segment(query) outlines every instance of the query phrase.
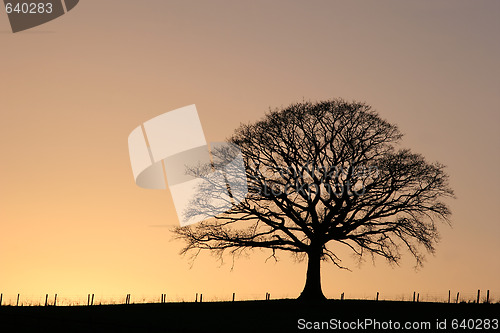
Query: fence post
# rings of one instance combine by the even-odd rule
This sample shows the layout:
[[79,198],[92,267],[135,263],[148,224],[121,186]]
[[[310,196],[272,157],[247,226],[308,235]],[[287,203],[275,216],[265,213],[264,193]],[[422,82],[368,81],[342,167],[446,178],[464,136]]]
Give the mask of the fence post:
[[17,297],[17,301],[16,306],[19,306],[20,294],[18,294]]
[[379,299],[379,292],[377,292],[376,297],[376,301],[380,300]]
[[416,295],[416,293],[414,290],[413,297],[413,302],[415,302],[416,298],[415,299]]
[[203,294],[201,293],[200,293],[200,304],[202,301]]
[[233,303],[235,300],[235,294],[233,291],[232,299]]
[[419,293],[417,293],[417,302],[419,302]]
[[[489,292],[491,291],[487,290],[486,304],[487,303],[489,303]],[[1,304],[1,297],[0,299],[0,306]]]
[[456,301],[457,305],[459,301],[459,292],[457,292]]
[[478,290],[477,295],[477,299],[476,303],[479,304],[480,300],[480,290]]
[[3,292],[1,295],[0,293],[0,307],[2,304],[3,296]]
[[448,305],[450,303],[451,297],[451,290],[449,290],[448,299]]
[[344,300],[344,291],[341,295],[341,300]]
[[90,294],[88,294],[88,301],[87,305],[90,306]]
[[45,305],[46,307],[48,304],[48,294],[46,294]]
[[57,298],[57,294],[55,294],[54,302],[54,306],[56,306]]
[[94,301],[94,294],[92,294],[91,301],[91,305],[93,305]]

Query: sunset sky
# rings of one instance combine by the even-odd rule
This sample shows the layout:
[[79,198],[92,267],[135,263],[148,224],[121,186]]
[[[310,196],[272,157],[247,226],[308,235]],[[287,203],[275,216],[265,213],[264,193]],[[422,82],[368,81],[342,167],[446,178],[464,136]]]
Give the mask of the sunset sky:
[[9,297],[18,293],[38,300],[45,292],[71,298],[94,293],[101,298],[132,294],[132,298],[160,296],[190,300],[200,291],[209,299],[228,298],[235,291],[240,298],[263,298],[267,291],[274,297],[297,297],[304,286],[306,263],[296,263],[285,252],[278,263],[265,260],[270,254],[258,251],[235,262],[232,272],[230,258],[222,266],[209,253],[200,255],[191,269],[188,258],[178,255],[184,243],[174,240],[169,228],[178,224],[169,190],[144,190],[134,183],[126,140],[131,130],[159,114],[195,103],[208,142],[223,141],[242,123],[258,121],[270,109],[305,100],[314,101],[338,97],[367,102],[405,134],[401,145],[446,165],[457,199],[448,201],[452,211],[453,226],[441,225],[442,240],[420,271],[414,271],[414,260],[407,254],[400,267],[392,267],[382,260],[368,261],[359,266],[348,252],[342,252],[343,263],[353,271],[342,271],[332,265],[322,265],[323,289],[327,297],[338,298],[343,291],[349,297],[373,297],[378,290],[383,297],[392,298],[417,293],[447,297],[448,289],[467,295],[490,288],[493,297],[500,301],[500,219],[498,214],[500,179],[500,1],[164,1],[83,0],[70,13],[36,28],[13,34],[5,11],[0,11],[0,292]]

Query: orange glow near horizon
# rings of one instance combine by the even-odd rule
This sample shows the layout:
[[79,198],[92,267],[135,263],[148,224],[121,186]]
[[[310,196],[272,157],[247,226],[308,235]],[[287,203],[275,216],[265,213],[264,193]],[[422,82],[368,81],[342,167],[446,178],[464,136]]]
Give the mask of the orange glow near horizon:
[[229,299],[234,291],[238,298],[263,298],[267,291],[274,297],[298,297],[305,280],[306,263],[295,263],[287,253],[279,256],[280,261],[265,260],[270,254],[258,250],[236,261],[233,271],[230,257],[221,265],[208,253],[200,255],[191,269],[188,258],[178,255],[184,243],[173,240],[169,228],[179,225],[169,191],[145,190],[135,185],[128,156],[127,137],[134,128],[157,115],[187,105],[196,104],[208,143],[225,140],[240,123],[255,122],[270,109],[306,99],[313,101],[338,97],[368,102],[385,119],[397,125],[405,135],[401,145],[448,166],[448,172],[458,199],[450,201],[453,227],[441,224],[442,239],[434,256],[429,254],[423,268],[415,272],[411,256],[406,255],[400,267],[392,267],[377,258],[373,266],[369,258],[359,267],[349,252],[339,246],[338,250],[350,272],[326,264],[322,268],[323,290],[328,297],[337,298],[343,292],[352,297],[371,298],[378,291],[387,299],[409,298],[414,290],[429,298],[446,298],[449,290],[473,296],[478,289],[491,291],[493,299],[500,300],[500,262],[494,258],[500,254],[500,222],[495,208],[500,199],[499,188],[500,115],[498,111],[500,83],[499,2],[487,1],[476,3],[451,1],[431,2],[356,2],[220,1],[192,4],[164,1],[133,2],[86,0],[64,16],[34,29],[12,35],[6,14],[0,10],[0,57],[2,66],[0,85],[0,292],[12,303],[18,292],[36,302],[47,293],[85,302],[88,292],[117,301],[129,292],[134,300],[159,298],[165,292],[171,300],[191,300],[197,292],[210,299]]

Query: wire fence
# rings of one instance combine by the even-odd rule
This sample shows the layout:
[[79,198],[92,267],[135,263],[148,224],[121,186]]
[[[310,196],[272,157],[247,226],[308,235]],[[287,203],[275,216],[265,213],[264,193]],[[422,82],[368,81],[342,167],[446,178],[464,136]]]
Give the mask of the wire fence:
[[500,291],[485,290],[465,291],[466,292],[449,290],[440,292],[428,291],[420,291],[416,290],[411,292],[401,293],[385,293],[382,291],[370,294],[364,293],[362,294],[354,292],[343,292],[338,295],[329,295],[326,297],[333,299],[338,299],[369,300],[392,301],[428,302],[445,303],[496,303],[500,302]]
[[[31,294],[0,294],[0,306],[81,306],[104,305],[136,304],[171,303],[194,302],[220,302],[266,300],[289,299],[295,299],[298,295],[282,294],[274,294],[270,291],[262,294],[235,293],[227,294],[193,293],[189,295],[184,295],[160,293],[154,295],[136,294],[105,295],[101,294],[74,295],[52,294],[35,295]],[[390,301],[427,302],[450,303],[500,303],[500,291],[480,290],[462,292],[449,290],[442,292],[429,292],[413,291],[405,293],[390,293],[378,292],[370,294],[345,291],[337,295],[331,294],[324,295],[329,299],[338,300],[367,300]]]

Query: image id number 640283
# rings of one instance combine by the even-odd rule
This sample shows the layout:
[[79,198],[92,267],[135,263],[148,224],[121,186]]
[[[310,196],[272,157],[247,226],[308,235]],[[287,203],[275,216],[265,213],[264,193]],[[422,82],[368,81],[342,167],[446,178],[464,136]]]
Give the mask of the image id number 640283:
[[34,3],[27,2],[23,3],[16,3],[14,4],[10,3],[6,3],[5,7],[7,14],[15,13],[22,14],[51,14],[53,11],[53,7],[52,3]]

